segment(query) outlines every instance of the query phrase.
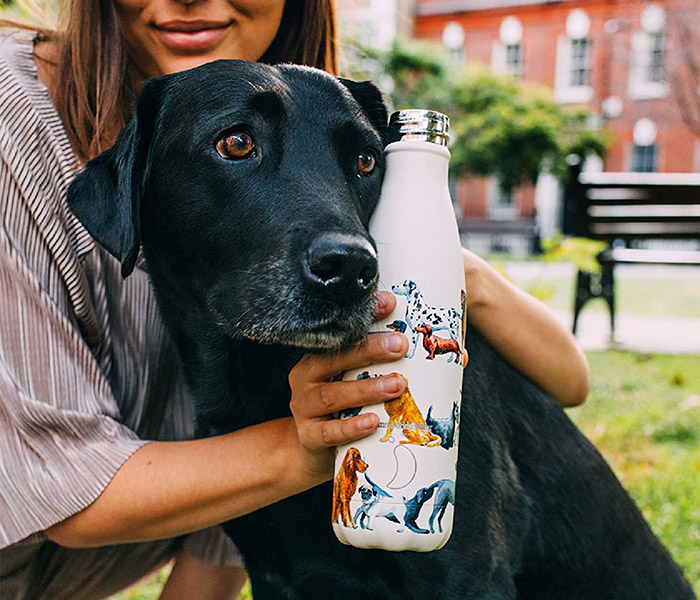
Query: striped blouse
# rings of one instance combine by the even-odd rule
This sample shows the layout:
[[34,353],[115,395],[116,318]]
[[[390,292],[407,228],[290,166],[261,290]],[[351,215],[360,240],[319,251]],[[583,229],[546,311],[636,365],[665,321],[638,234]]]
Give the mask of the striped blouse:
[[[180,542],[170,541],[82,551],[60,549],[44,539],[40,532],[87,507],[102,492],[120,466],[148,440],[185,440],[193,435],[192,411],[175,351],[161,323],[146,272],[138,268],[124,281],[117,261],[99,246],[68,210],[64,197],[68,185],[80,166],[45,87],[38,78],[33,56],[35,33],[29,32],[0,33],[0,549],[0,598],[71,598],[96,597],[63,592],[56,581],[62,568],[67,574],[64,583],[74,585],[88,554],[92,565],[103,565],[104,573],[92,573],[93,581],[110,576],[105,565],[126,564],[136,555],[137,577],[160,562]],[[205,533],[196,534],[188,547],[201,558],[229,565],[238,561],[234,547],[217,527]],[[51,565],[54,593],[5,595],[12,575],[35,569],[37,559]]]

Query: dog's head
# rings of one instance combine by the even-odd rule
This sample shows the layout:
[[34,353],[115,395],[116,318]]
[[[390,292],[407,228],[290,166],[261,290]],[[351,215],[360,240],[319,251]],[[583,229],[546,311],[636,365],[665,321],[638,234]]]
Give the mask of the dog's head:
[[392,290],[395,294],[400,295],[408,296],[418,287],[413,281],[406,279],[399,285],[392,285]]
[[347,450],[343,460],[343,469],[348,477],[353,477],[358,472],[364,472],[368,469],[369,465],[362,457],[360,451],[356,448],[352,447]]
[[366,227],[378,200],[384,168],[383,149],[387,115],[380,93],[373,85],[336,78],[315,69],[287,65],[271,66],[241,61],[216,61],[193,70],[149,80],[140,95],[135,116],[111,149],[92,160],[69,188],[68,204],[95,239],[121,261],[124,277],[132,271],[141,246],[166,322],[181,319],[183,305],[218,327],[233,336],[312,349],[329,349],[357,342],[364,336],[373,316],[377,278],[376,251]]
[[418,326],[413,330],[419,333],[425,334],[430,337],[432,334],[432,328],[431,326],[427,324],[423,324],[423,325]]
[[367,502],[373,500],[376,496],[376,491],[372,487],[362,484],[358,489],[359,494],[363,502]]

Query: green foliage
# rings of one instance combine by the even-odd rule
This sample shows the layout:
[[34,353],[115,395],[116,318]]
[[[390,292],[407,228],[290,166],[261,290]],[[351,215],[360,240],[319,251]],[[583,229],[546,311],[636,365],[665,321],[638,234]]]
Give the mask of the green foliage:
[[589,272],[598,273],[601,271],[601,266],[596,258],[598,254],[604,250],[608,245],[604,242],[581,237],[564,237],[561,233],[551,238],[542,239],[541,243],[543,251],[542,258],[545,262],[552,262],[567,261],[573,263],[578,269]]
[[542,86],[517,82],[513,78],[497,75],[482,67],[462,67],[449,63],[440,47],[423,42],[397,41],[389,52],[362,51],[355,56],[363,56],[363,60],[355,60],[351,76],[358,78],[368,78],[380,83],[390,81],[390,96],[394,106],[401,108],[431,108],[450,115],[453,138],[451,168],[458,175],[496,176],[505,193],[510,193],[516,186],[528,182],[533,183],[545,168],[562,177],[566,174],[565,157],[573,153],[583,157],[589,154],[603,155],[608,143],[607,134],[590,127],[591,113],[582,107],[561,107],[554,102],[548,89]]

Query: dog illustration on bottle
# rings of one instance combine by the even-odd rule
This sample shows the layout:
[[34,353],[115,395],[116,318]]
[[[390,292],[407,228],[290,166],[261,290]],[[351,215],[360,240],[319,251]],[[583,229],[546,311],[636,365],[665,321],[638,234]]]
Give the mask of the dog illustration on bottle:
[[394,428],[401,429],[404,438],[399,443],[430,447],[441,446],[442,438],[431,431],[411,392],[406,378],[402,376],[405,382],[404,392],[397,398],[384,402],[384,407],[389,417],[386,431],[380,442],[389,442]]
[[[406,296],[407,302],[404,321],[396,320],[387,327],[404,333],[410,328],[409,350],[404,358],[410,359],[414,357],[419,338],[423,335],[423,345],[428,353],[428,359],[433,361],[435,354],[449,354],[447,362],[461,363],[461,348],[463,321],[460,311],[454,308],[433,307],[426,303],[417,283],[407,278],[399,285],[392,285],[392,292],[397,295]],[[449,338],[438,337],[433,334],[438,331],[448,332]]]
[[357,489],[358,481],[358,473],[364,473],[369,467],[368,463],[364,461],[358,448],[351,447],[346,452],[341,466],[334,480],[333,492],[332,523],[340,523],[346,527],[355,528],[357,527],[353,519],[350,502]]
[[[443,532],[442,521],[448,505],[454,505],[455,487],[454,481],[447,479],[441,479],[428,486],[418,489],[414,495],[408,499],[404,497],[398,498],[385,491],[370,478],[366,471],[364,477],[366,483],[359,486],[358,490],[362,503],[354,515],[354,523],[362,529],[373,530],[373,524],[378,519],[384,518],[396,524],[398,533],[402,533],[406,529],[418,534],[434,534],[436,519],[439,533]],[[417,522],[425,504],[433,498],[431,513],[428,522],[428,528],[421,527]]]

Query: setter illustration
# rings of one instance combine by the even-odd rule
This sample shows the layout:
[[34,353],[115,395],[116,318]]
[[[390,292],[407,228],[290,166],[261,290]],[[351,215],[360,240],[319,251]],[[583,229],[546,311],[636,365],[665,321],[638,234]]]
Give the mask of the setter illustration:
[[388,441],[394,428],[401,428],[405,439],[400,441],[400,444],[412,444],[430,447],[441,445],[441,437],[431,432],[410,391],[407,379],[403,377],[406,384],[403,394],[398,398],[384,402],[384,407],[390,417],[386,433],[380,441],[384,442]]
[[332,515],[332,523],[338,522],[347,527],[356,528],[357,526],[353,519],[350,504],[350,500],[356,491],[358,483],[358,472],[365,472],[369,466],[362,458],[360,452],[357,448],[352,447],[347,450],[340,469],[337,474],[334,481]]
[[[436,355],[455,353],[455,361],[460,361],[461,352],[459,342],[454,339],[447,339],[434,336],[432,328],[429,324],[424,324],[415,328],[416,332],[423,334],[423,346],[428,353],[426,359],[433,360]],[[453,357],[449,356],[448,362],[452,362]]]

